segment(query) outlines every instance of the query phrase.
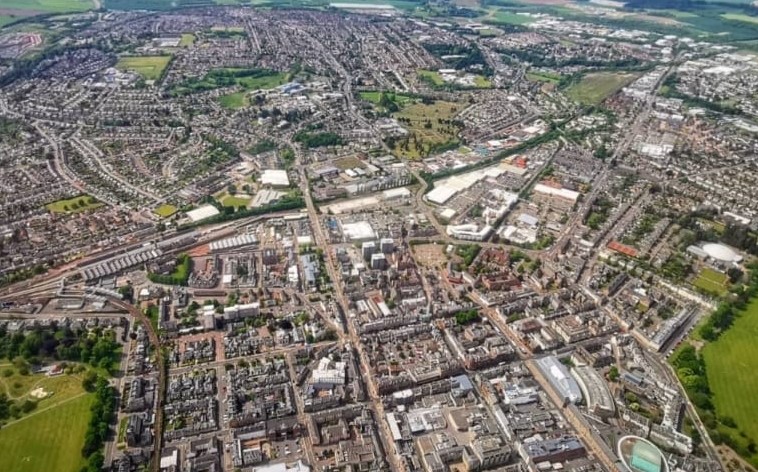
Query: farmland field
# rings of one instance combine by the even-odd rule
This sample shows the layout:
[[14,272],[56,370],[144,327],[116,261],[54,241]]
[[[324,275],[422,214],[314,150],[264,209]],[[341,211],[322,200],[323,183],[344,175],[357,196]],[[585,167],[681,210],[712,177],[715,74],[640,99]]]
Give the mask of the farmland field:
[[636,74],[619,72],[591,73],[582,77],[580,81],[568,87],[566,91],[568,97],[582,104],[598,104],[615,93],[636,78]]
[[758,16],[750,16],[745,14],[735,13],[726,13],[721,15],[724,19],[730,20],[734,20],[752,24],[758,25]]
[[158,79],[171,60],[171,56],[126,56],[120,58],[115,67],[124,70],[130,70],[139,74],[144,78],[148,80],[154,80]]
[[177,7],[200,6],[210,6],[216,3],[212,0],[103,0],[103,4],[107,9],[120,10],[169,10]]
[[17,10],[25,12],[48,13],[77,12],[84,11],[94,8],[93,0],[1,0],[0,5],[1,9]]
[[693,282],[694,286],[714,295],[721,295],[726,293],[728,285],[728,277],[727,275],[710,268],[704,268]]
[[59,200],[48,204],[45,207],[50,211],[54,213],[75,213],[98,208],[104,205],[103,203],[96,201],[93,197],[86,195],[75,197],[68,199]]
[[523,25],[531,23],[537,20],[530,16],[518,14],[512,12],[504,11],[497,11],[487,17],[486,21],[498,24]]
[[[727,416],[734,420],[738,428],[746,434],[748,439],[758,442],[758,404],[755,400],[755,396],[758,391],[758,376],[752,374],[758,369],[758,345],[755,341],[758,331],[758,299],[754,298],[730,328],[715,341],[707,344],[702,351],[705,360],[708,383],[712,392],[712,399],[719,416]],[[733,438],[738,434],[732,433]]]

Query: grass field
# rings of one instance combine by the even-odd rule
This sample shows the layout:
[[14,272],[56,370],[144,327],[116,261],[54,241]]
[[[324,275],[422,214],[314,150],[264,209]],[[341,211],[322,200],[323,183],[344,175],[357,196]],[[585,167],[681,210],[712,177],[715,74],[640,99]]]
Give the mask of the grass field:
[[[413,159],[427,155],[437,146],[456,141],[456,130],[447,124],[439,123],[438,119],[443,121],[452,119],[463,107],[455,102],[438,101],[432,104],[415,103],[404,108],[400,112],[393,114],[394,117],[408,119],[410,123],[406,122],[400,123],[409,129],[411,136],[408,146],[404,146],[402,140],[397,142],[394,149],[397,155]],[[413,136],[417,137],[415,142]],[[429,122],[430,127],[426,128]],[[417,142],[417,146],[412,143]]]
[[758,16],[750,16],[745,14],[737,13],[726,13],[721,15],[721,17],[727,20],[733,20],[758,25]]
[[568,97],[580,103],[589,105],[598,104],[615,93],[636,78],[636,74],[616,72],[587,73],[580,81],[568,87],[566,93]]
[[704,347],[702,352],[704,357],[709,385],[713,394],[711,399],[716,407],[719,416],[729,416],[735,421],[739,429],[745,432],[750,439],[758,442],[758,402],[754,401],[758,390],[758,376],[752,374],[758,369],[758,345],[755,341],[758,334],[758,299],[753,299],[741,315],[728,330],[719,337],[717,341],[709,343]]
[[520,15],[512,12],[504,11],[495,11],[494,13],[487,17],[486,21],[499,24],[522,25],[531,23],[537,20],[532,17],[524,15]]
[[392,99],[397,105],[401,107],[411,103],[415,100],[413,97],[399,93],[390,92],[374,91],[359,91],[359,97],[363,100],[370,102],[374,104],[379,104],[382,93],[390,94],[387,96],[393,97]]
[[710,268],[705,267],[701,271],[693,282],[694,286],[714,295],[722,295],[726,293],[728,289],[728,276],[725,274]]
[[343,171],[348,169],[352,169],[357,167],[364,168],[364,166],[360,159],[353,157],[345,157],[335,160],[333,163],[334,166]]
[[171,56],[126,56],[120,58],[115,67],[124,70],[130,70],[139,74],[147,80],[157,80],[161,75],[171,60]]
[[[12,372],[11,376],[0,375],[0,392],[5,392],[11,400],[18,401],[31,400],[37,402],[37,408],[32,413],[55,405],[68,400],[85,392],[81,384],[84,374],[67,374],[51,377],[41,374],[20,375],[14,367],[7,365],[3,365],[0,370],[4,374],[8,371]],[[41,399],[34,399],[29,393],[38,388],[42,388],[50,395]]]
[[242,197],[243,196],[239,196],[225,195],[220,201],[224,207],[232,207],[237,208],[241,206],[245,207],[251,202],[252,198],[246,196]]
[[429,81],[435,85],[442,85],[445,83],[441,76],[437,71],[425,70],[420,70],[417,75],[421,78]]
[[229,109],[239,109],[247,106],[249,102],[247,96],[247,92],[238,92],[219,97],[219,104],[223,107]]
[[81,452],[90,415],[90,409],[94,396],[90,394],[83,394],[47,410],[42,409],[0,430],[0,442],[3,446],[3,452],[0,456],[0,470],[19,472],[78,472],[85,462]]
[[475,86],[478,88],[489,88],[492,86],[492,82],[485,77],[478,74],[475,78]]
[[168,204],[164,204],[156,208],[154,212],[159,216],[164,218],[169,217],[176,213],[179,210],[175,206]]
[[266,89],[271,89],[287,83],[288,79],[287,74],[283,73],[272,73],[259,77],[242,77],[237,80],[240,85],[249,90]]
[[560,76],[556,74],[553,74],[545,72],[527,72],[526,76],[529,81],[536,82],[543,82],[556,84],[560,81]]
[[195,36],[192,34],[183,34],[182,33],[181,38],[179,45],[180,47],[184,47],[193,45],[195,40]]
[[[263,69],[224,68],[226,69],[213,69],[201,78],[194,78],[188,79],[171,87],[171,95],[180,96],[231,86],[239,86],[246,90],[258,90],[271,89],[284,84],[290,80],[290,74]],[[233,96],[225,99],[222,105],[230,107],[240,105],[240,96]]]
[[0,5],[3,9],[11,9],[25,11],[32,11],[42,13],[52,13],[73,12],[86,11],[95,7],[93,0],[1,0]]
[[103,206],[103,203],[96,201],[93,196],[83,195],[77,197],[55,201],[45,205],[46,209],[54,213],[76,213],[95,209]]

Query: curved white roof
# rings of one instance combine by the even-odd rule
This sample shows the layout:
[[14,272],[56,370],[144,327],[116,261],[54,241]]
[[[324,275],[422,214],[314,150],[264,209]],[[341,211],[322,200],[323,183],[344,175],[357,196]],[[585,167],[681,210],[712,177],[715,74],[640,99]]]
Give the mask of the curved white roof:
[[729,247],[722,244],[714,243],[707,243],[702,248],[708,256],[716,260],[727,262],[738,262],[742,260],[742,257]]

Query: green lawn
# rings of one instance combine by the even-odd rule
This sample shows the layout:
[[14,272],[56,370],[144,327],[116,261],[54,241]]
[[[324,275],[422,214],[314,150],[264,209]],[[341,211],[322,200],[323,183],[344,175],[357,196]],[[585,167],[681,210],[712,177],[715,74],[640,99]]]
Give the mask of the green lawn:
[[182,34],[181,36],[181,40],[179,44],[180,47],[184,47],[193,45],[195,40],[195,36],[192,34]]
[[134,71],[147,80],[156,80],[160,78],[164,70],[171,60],[171,56],[125,56],[120,58],[116,66],[118,69]]
[[758,367],[758,344],[755,340],[758,336],[758,298],[752,300],[740,317],[738,317],[734,324],[715,341],[707,344],[702,351],[705,360],[708,383],[712,392],[712,400],[719,416],[729,416],[735,421],[739,429],[747,434],[748,438],[758,442],[758,403],[754,400],[758,392],[758,375],[754,375]]
[[[213,90],[223,87],[238,86],[246,90],[256,90],[271,89],[284,84],[291,80],[290,74],[265,69],[225,68],[212,70],[202,77],[190,78],[172,86],[170,92],[175,96],[182,96],[194,93]],[[231,104],[239,99],[231,98],[227,103]]]
[[128,424],[129,416],[123,416],[119,423],[117,439],[117,443],[120,444],[125,443],[126,439],[125,437],[126,431]]
[[249,102],[247,96],[247,92],[238,92],[219,97],[219,104],[224,108],[236,110],[247,106]]
[[85,462],[81,452],[90,415],[90,409],[94,396],[90,394],[85,394],[47,410],[35,412],[17,422],[0,429],[0,442],[3,446],[3,451],[0,455],[0,470],[19,472],[78,472]]
[[7,9],[15,9],[29,11],[34,11],[42,13],[53,13],[70,12],[85,11],[94,8],[94,2],[91,0],[1,0],[0,7]]
[[238,78],[237,81],[240,85],[249,90],[270,89],[280,86],[288,82],[288,75],[279,71],[278,73],[272,73],[256,77],[251,76]]
[[241,206],[245,207],[249,204],[252,199],[229,195],[226,195],[221,201],[222,205],[226,207],[232,207],[237,208]]
[[492,85],[491,81],[485,77],[478,74],[475,78],[475,86],[478,88],[490,88]]
[[382,91],[359,91],[359,97],[363,100],[376,104],[378,104],[380,100],[381,95]]
[[[0,369],[0,392],[6,393],[12,401],[18,401],[30,400],[37,402],[37,408],[33,412],[58,404],[85,392],[81,384],[84,374],[66,374],[50,377],[44,374],[37,374],[21,375],[16,368],[11,365],[3,365]],[[29,394],[37,388],[42,388],[48,395],[44,398],[34,398]],[[12,372],[10,376],[6,376],[6,371]]]
[[435,85],[443,85],[444,81],[441,76],[437,71],[425,70],[421,70],[418,72],[418,76],[423,79],[429,80],[431,82]]
[[99,202],[89,195],[83,195],[77,197],[55,201],[44,206],[53,213],[75,213],[95,209],[103,206],[103,203]]
[[164,204],[157,207],[154,211],[157,215],[164,218],[169,217],[176,213],[179,210],[173,205],[168,204]]
[[728,288],[728,275],[707,267],[701,270],[701,271],[693,282],[694,286],[714,295],[722,295],[726,293]]
[[636,78],[636,74],[619,72],[601,72],[587,74],[582,77],[580,81],[569,86],[566,92],[568,97],[580,103],[589,105],[598,104],[615,93]]

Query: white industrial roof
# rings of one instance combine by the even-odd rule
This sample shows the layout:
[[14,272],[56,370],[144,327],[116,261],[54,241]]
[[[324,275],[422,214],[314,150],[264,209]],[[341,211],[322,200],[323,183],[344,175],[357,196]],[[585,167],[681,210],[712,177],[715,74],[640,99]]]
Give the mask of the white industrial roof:
[[386,200],[396,198],[409,197],[411,194],[410,190],[405,187],[400,187],[392,189],[386,190],[383,193],[383,198]]
[[539,219],[531,215],[524,213],[522,213],[518,218],[520,222],[521,222],[530,226],[535,226],[539,223]]
[[354,241],[367,240],[376,239],[376,235],[373,229],[369,223],[365,221],[361,221],[359,222],[342,224],[343,233],[347,240]]
[[439,204],[443,204],[447,201],[454,196],[457,191],[455,188],[444,185],[440,185],[442,186],[437,186],[430,192],[426,196],[427,200],[433,203]]
[[242,234],[244,235],[235,236],[230,238],[226,238],[221,240],[210,243],[210,249],[211,251],[231,248],[258,243],[257,237],[252,234]]
[[286,170],[281,170],[267,169],[262,172],[261,180],[262,184],[266,185],[270,185],[280,187],[286,187],[290,184]]
[[200,221],[211,217],[219,214],[220,213],[218,209],[212,205],[208,204],[200,207],[194,210],[192,210],[186,213],[189,218],[194,222]]
[[455,209],[450,208],[446,208],[440,212],[440,216],[448,220],[452,219],[457,213]]
[[576,201],[581,193],[567,189],[563,188],[556,188],[542,184],[537,184],[534,188],[535,192],[556,196],[569,200]]
[[443,204],[458,192],[468,189],[480,181],[488,177],[498,177],[506,171],[498,166],[492,166],[482,169],[476,170],[459,175],[447,178],[435,185],[435,188],[426,195],[426,199],[432,203]]
[[285,463],[276,463],[264,465],[252,468],[252,472],[308,472],[312,469],[301,460],[298,460],[297,462],[289,466]]

